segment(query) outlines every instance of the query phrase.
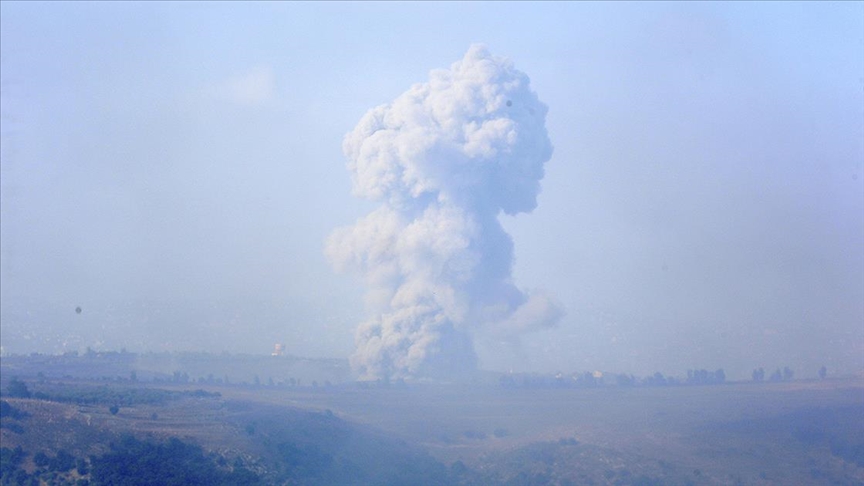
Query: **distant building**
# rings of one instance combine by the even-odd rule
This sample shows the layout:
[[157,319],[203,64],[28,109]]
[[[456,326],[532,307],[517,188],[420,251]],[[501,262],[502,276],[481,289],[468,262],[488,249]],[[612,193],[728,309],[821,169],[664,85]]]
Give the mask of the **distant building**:
[[284,353],[284,344],[278,343],[274,344],[274,349],[270,356],[282,356]]

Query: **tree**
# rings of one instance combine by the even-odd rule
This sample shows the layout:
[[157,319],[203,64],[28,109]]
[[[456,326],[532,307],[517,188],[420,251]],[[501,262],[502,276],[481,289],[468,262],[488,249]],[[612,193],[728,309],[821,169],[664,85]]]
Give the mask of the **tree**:
[[115,404],[110,407],[109,410],[112,415],[116,415],[119,411],[119,406]]
[[[0,420],[8,418],[17,419],[27,418],[30,414],[13,406],[5,400],[0,400]],[[7,424],[4,423],[5,428]]]
[[618,386],[633,386],[636,381],[635,376],[622,373],[617,375],[616,376],[616,382]]
[[663,374],[658,371],[652,377],[647,379],[648,383],[652,385],[659,386],[666,385],[666,379]]
[[788,366],[784,367],[783,374],[783,381],[791,381],[793,377],[794,373]]
[[236,469],[230,473],[220,470],[212,457],[205,455],[200,446],[185,443],[174,437],[163,443],[141,442],[131,436],[125,436],[116,444],[112,445],[112,451],[102,456],[91,458],[91,476],[94,484],[111,484],[132,486],[157,484],[196,485],[242,484],[247,485],[260,484],[260,477],[245,469]]
[[76,463],[75,457],[65,450],[59,450],[56,455],[56,456],[50,459],[48,465],[49,469],[53,471],[66,472],[74,468]]
[[0,447],[0,477],[5,478],[11,478],[18,470],[26,455],[19,444],[15,449],[13,449],[6,447]]
[[7,393],[10,397],[19,398],[30,398],[31,394],[26,384],[22,381],[14,377],[10,382],[7,387]]
[[819,370],[819,375],[820,379],[825,379],[827,375],[827,368],[823,365]]
[[50,459],[44,451],[39,451],[34,455],[33,460],[34,464],[38,467],[47,467],[49,463]]
[[759,367],[761,368],[755,369],[753,370],[752,374],[752,378],[754,382],[760,382],[764,380],[765,374],[764,368]]

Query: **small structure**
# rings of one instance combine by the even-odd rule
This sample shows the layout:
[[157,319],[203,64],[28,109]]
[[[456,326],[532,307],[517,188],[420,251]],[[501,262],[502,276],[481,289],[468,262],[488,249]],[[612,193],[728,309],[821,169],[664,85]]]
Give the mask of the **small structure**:
[[270,356],[282,356],[284,353],[284,344],[280,343],[276,343],[274,346],[274,349]]

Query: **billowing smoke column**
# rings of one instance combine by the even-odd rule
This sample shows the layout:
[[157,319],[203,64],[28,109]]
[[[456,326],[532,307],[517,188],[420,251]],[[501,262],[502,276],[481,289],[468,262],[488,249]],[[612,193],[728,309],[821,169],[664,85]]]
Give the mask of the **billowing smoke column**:
[[554,325],[563,311],[543,294],[524,294],[511,283],[513,243],[496,218],[501,211],[510,215],[534,210],[545,163],[553,152],[544,124],[547,109],[530,89],[528,76],[514,68],[509,60],[491,55],[484,46],[472,46],[462,60],[445,69],[431,71],[429,82],[415,85],[391,103],[371,109],[344,139],[343,147],[352,176],[354,194],[383,204],[351,227],[339,228],[327,239],[326,252],[338,271],[359,271],[369,288],[367,302],[374,315],[356,330],[356,350],[351,363],[362,379],[427,377],[448,377],[476,369],[476,359],[471,334],[487,330],[502,336],[512,336],[527,330]]

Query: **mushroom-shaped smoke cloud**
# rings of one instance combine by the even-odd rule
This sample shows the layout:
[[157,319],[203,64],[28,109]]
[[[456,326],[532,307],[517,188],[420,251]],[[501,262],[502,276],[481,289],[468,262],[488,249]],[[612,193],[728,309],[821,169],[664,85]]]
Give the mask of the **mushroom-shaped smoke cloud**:
[[507,335],[554,325],[562,314],[560,307],[543,294],[526,295],[511,283],[513,244],[496,217],[502,211],[510,215],[534,210],[544,165],[553,151],[544,125],[547,109],[530,89],[528,76],[514,68],[509,60],[491,55],[484,46],[473,46],[452,68],[431,71],[429,82],[415,85],[391,103],[370,110],[343,142],[355,195],[383,203],[380,207],[350,227],[336,229],[326,243],[326,253],[338,271],[359,271],[369,288],[367,300],[373,314],[356,332],[356,350],[351,363],[362,379],[453,376],[477,368],[471,333],[483,329]]

